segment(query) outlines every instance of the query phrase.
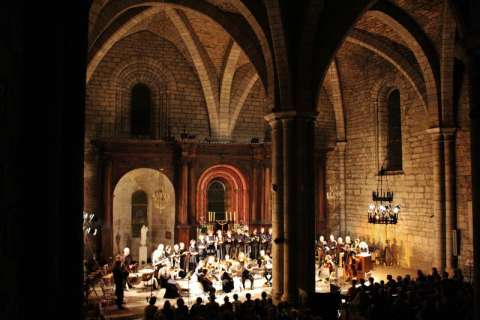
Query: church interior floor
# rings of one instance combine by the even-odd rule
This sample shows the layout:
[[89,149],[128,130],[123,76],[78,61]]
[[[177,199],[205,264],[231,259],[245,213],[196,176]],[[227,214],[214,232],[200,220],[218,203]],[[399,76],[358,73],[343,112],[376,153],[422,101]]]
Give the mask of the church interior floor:
[[[151,293],[149,288],[144,288],[141,284],[125,292],[125,299],[126,304],[124,310],[118,310],[115,304],[110,304],[105,307],[103,311],[106,319],[142,319],[144,309],[147,305]],[[270,294],[272,288],[265,286],[264,278],[256,278],[253,290],[245,290],[241,289],[236,285],[234,290],[230,293],[226,294],[222,292],[217,293],[216,300],[219,304],[223,304],[224,298],[227,294],[232,302],[233,300],[233,295],[237,293],[241,301],[245,300],[245,294],[250,293],[253,299],[260,298],[262,292],[264,291]],[[390,274],[395,278],[399,275],[404,276],[409,273],[414,278],[417,270],[398,267],[389,267],[374,265],[373,270],[368,275],[374,277],[375,281],[386,280],[387,275]],[[208,302],[208,294],[192,295],[188,296],[181,296],[189,307],[194,304],[197,297],[202,297],[204,303]],[[165,301],[169,300],[174,307],[176,304],[176,299],[166,299],[159,296],[159,290],[153,290],[152,294],[157,297],[157,301],[156,305],[161,309]],[[345,282],[341,276],[339,281],[331,281],[339,287],[342,294],[346,293],[351,283]],[[94,292],[90,294],[89,301],[92,302],[100,300],[102,290],[96,287],[97,297]],[[317,275],[316,284],[316,292],[322,292],[322,281]],[[247,280],[247,287],[249,282]]]

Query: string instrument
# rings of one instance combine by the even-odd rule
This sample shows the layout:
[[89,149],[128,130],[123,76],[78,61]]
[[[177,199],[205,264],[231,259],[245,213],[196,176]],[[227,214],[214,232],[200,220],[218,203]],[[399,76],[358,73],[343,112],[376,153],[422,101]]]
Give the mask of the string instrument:
[[154,267],[161,266],[159,265],[164,265],[168,262],[169,258],[170,257],[165,257],[163,258],[158,261],[154,263],[153,264]]

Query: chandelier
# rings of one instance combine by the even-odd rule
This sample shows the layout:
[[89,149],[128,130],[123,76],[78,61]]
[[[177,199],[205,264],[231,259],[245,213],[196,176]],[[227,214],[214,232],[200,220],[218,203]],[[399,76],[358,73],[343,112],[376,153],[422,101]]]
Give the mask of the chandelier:
[[160,169],[159,176],[158,174],[159,180],[159,189],[153,193],[152,197],[153,203],[154,206],[158,209],[164,209],[169,201],[170,199],[170,194],[166,191],[165,190],[164,184],[161,182],[162,178],[161,177],[163,169]]
[[398,220],[398,216],[400,211],[400,205],[396,205],[392,204],[394,196],[394,192],[388,191],[388,183],[387,186],[387,191],[383,191],[383,176],[385,175],[385,171],[382,166],[382,168],[380,171],[377,186],[377,190],[372,192],[372,198],[373,202],[369,205],[368,210],[368,222],[374,224],[397,224]]
[[[382,224],[386,225],[391,224],[397,224],[400,210],[400,205],[393,205],[394,193],[389,190],[386,172],[383,165],[380,168],[380,147],[379,143],[380,139],[379,120],[379,108],[377,108],[376,130],[377,136],[376,144],[377,158],[377,164],[378,174],[376,190],[372,192],[372,202],[368,207],[368,223],[377,224]],[[385,175],[385,190],[384,187],[384,183],[383,178]]]

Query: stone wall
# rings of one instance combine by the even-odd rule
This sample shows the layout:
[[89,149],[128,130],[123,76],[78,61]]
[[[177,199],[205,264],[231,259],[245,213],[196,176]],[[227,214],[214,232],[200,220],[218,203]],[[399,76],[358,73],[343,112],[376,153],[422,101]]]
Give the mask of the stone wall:
[[456,151],[456,192],[457,226],[460,232],[460,248],[459,265],[464,269],[467,276],[471,276],[470,264],[472,263],[473,252],[473,248],[472,244],[473,240],[472,202],[471,169],[470,130],[469,107],[469,101],[467,91],[467,79],[466,76],[460,92],[461,93],[458,105],[456,141],[455,139]]
[[[412,87],[390,64],[364,49],[357,48],[349,44],[344,44],[338,55],[343,92],[347,133],[346,158],[346,228],[351,237],[362,237],[373,245],[384,246],[387,238],[397,247],[399,263],[403,266],[429,269],[432,265],[432,248],[434,244],[432,202],[431,138],[427,133],[428,125],[425,107]],[[400,90],[402,117],[403,173],[387,177],[390,189],[395,192],[394,202],[401,205],[402,209],[398,225],[390,227],[371,225],[367,221],[367,209],[371,201],[371,193],[376,187],[377,176],[376,135],[376,106],[385,113],[387,92],[386,88],[396,88]],[[327,188],[338,181],[338,153],[330,152],[327,162]],[[329,209],[337,212],[329,212],[329,224],[331,232],[338,232],[338,205],[329,204]],[[379,162],[383,163],[384,147],[381,143],[382,148]]]

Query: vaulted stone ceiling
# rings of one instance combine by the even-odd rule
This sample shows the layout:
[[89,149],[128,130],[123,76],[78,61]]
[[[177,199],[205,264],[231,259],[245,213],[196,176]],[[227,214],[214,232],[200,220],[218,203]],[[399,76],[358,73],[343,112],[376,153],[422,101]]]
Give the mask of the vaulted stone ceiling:
[[[108,1],[98,0],[92,4],[90,19],[90,37],[89,68],[87,74],[87,83],[101,60],[115,44],[131,34],[146,30],[152,32],[174,44],[196,72],[200,81],[207,107],[211,134],[213,138],[221,140],[230,140],[241,110],[251,90],[260,78],[256,68],[242,48],[228,32],[215,21],[198,12],[173,5],[163,4],[151,7],[145,6],[134,6],[127,10],[116,14],[109,14],[105,12]],[[212,0],[207,2],[226,12],[238,14],[237,10],[227,1]],[[115,18],[107,24],[105,19],[110,15]]]

